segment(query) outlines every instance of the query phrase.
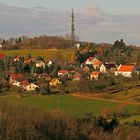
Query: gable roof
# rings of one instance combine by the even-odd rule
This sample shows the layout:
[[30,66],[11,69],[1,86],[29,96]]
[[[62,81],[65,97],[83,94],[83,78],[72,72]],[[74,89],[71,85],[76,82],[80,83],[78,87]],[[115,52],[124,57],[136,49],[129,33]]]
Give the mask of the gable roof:
[[24,75],[22,74],[11,74],[12,79],[24,79]]
[[99,75],[101,73],[98,71],[94,71],[90,74],[93,75]]
[[136,66],[132,64],[128,64],[126,65],[120,65],[118,69],[118,71],[122,71],[123,73],[123,71],[128,72],[134,71],[133,70],[135,67]]
[[86,59],[89,61],[94,61],[92,60],[96,57],[90,57]]
[[98,66],[102,64],[102,62],[101,61],[97,61],[93,63],[93,65]]
[[76,70],[73,70],[69,71],[69,74],[73,74],[77,72]]
[[30,84],[27,80],[25,80],[21,82],[21,86],[22,85],[26,86]]
[[66,70],[59,70],[58,73],[65,74],[63,73],[68,73],[68,71]]
[[54,78],[48,83],[52,86],[55,86],[61,84],[61,82],[58,78]]
[[81,75],[80,74],[76,74],[74,77],[74,79],[80,79],[81,77]]

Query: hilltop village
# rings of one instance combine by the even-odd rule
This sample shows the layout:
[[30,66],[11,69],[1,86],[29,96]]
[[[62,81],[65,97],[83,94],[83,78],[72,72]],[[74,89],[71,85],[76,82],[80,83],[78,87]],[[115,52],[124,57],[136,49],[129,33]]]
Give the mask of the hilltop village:
[[[109,91],[108,87],[114,88],[115,91],[119,88],[118,81],[122,81],[124,84],[124,81],[132,81],[129,79],[139,79],[139,72],[138,61],[131,63],[127,62],[127,57],[131,57],[131,52],[128,47],[127,49],[125,45],[122,40],[120,42],[115,42],[112,48],[112,53],[111,59],[115,56],[120,57],[126,57],[126,61],[124,60],[122,61],[117,59],[117,62],[113,61],[107,61],[100,55],[101,51],[99,52],[95,51],[95,50],[88,47],[78,48],[78,46],[75,50],[74,61],[70,61],[58,59],[54,57],[54,58],[50,60],[46,60],[41,56],[34,58],[30,53],[27,57],[18,55],[12,56],[5,56],[4,51],[0,53],[0,69],[1,77],[0,75],[1,82],[3,86],[1,86],[1,92],[11,90],[15,90],[20,93],[39,93],[47,95],[55,93],[69,93],[82,91],[83,92],[98,92]],[[108,55],[111,54],[110,52],[104,52]],[[119,43],[123,43],[121,46]],[[118,47],[116,44],[118,43]]]

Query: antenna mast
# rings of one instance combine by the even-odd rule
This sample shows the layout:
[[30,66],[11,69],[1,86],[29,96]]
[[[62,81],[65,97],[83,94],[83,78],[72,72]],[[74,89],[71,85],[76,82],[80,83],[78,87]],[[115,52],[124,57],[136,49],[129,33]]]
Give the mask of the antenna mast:
[[71,48],[75,47],[74,46],[75,38],[75,31],[74,20],[75,22],[74,17],[74,12],[72,8],[71,22]]

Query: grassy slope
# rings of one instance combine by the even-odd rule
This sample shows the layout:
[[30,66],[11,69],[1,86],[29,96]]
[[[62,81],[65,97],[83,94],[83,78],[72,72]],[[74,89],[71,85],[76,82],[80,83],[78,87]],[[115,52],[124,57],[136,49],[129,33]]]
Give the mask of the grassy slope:
[[30,55],[31,53],[32,57],[42,56],[47,60],[54,59],[54,58],[70,60],[72,55],[73,55],[74,52],[71,50],[63,50],[51,49],[47,50],[31,49],[21,49],[23,50],[19,49],[21,50],[9,50],[1,51],[4,53],[8,56],[14,56],[16,55],[23,56],[27,57],[29,53]]
[[132,115],[134,116],[130,116],[129,118],[122,119],[121,118],[120,123],[131,122],[136,121],[134,120],[139,121],[140,121],[140,115]]
[[127,90],[112,94],[103,94],[103,96],[108,96],[112,99],[121,100],[122,101],[133,102],[140,103],[140,88],[135,88]]
[[[121,105],[124,106],[120,103],[118,103],[109,101],[105,101],[98,99],[84,99],[77,97],[75,97],[67,95],[60,95],[60,109],[67,113],[67,114],[77,116],[81,116],[88,112],[94,113],[92,114],[95,115],[99,115],[104,108],[108,108],[111,109],[118,106],[120,107]],[[16,98],[18,97],[15,95],[11,95],[13,96],[6,96],[0,97],[0,100],[6,102],[18,105],[26,106],[30,108],[34,108],[49,109],[58,109],[58,95],[44,96],[32,96]],[[135,105],[129,105],[126,107],[130,110],[128,111],[137,110],[137,106]]]

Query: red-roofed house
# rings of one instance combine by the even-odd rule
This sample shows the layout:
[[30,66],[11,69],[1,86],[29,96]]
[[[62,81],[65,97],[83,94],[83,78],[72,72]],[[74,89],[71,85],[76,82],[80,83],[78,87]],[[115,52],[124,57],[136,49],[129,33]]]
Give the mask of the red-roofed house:
[[10,82],[10,84],[17,86],[21,86],[21,81],[25,80],[24,79],[24,75],[22,74],[11,74],[9,82]]
[[74,81],[80,81],[82,77],[80,74],[75,74],[73,80]]
[[59,77],[64,76],[68,76],[69,72],[66,70],[60,70],[59,69],[58,74]]
[[115,70],[115,74],[116,76],[121,75],[125,77],[132,77],[132,73],[133,74],[137,73],[136,68],[137,67],[133,64],[129,64],[125,65],[120,65],[117,70],[116,72]]

